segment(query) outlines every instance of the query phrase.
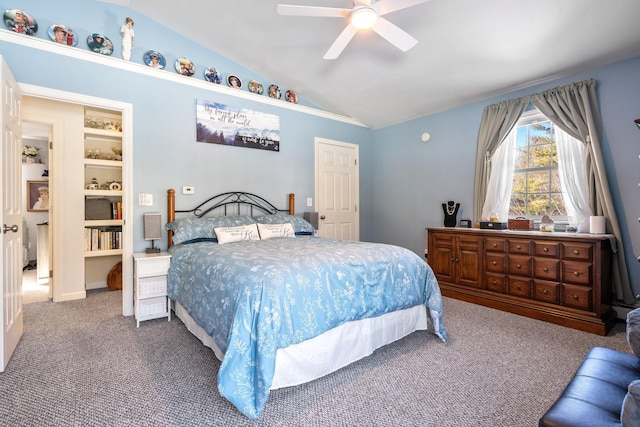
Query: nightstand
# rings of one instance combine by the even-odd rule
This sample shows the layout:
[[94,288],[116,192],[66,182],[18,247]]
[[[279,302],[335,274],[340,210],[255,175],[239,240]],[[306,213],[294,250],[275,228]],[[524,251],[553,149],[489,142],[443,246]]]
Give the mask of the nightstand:
[[139,253],[133,253],[134,265],[134,299],[135,317],[138,328],[141,321],[165,317],[171,320],[171,314],[167,291],[167,278],[171,255],[165,252],[155,254]]

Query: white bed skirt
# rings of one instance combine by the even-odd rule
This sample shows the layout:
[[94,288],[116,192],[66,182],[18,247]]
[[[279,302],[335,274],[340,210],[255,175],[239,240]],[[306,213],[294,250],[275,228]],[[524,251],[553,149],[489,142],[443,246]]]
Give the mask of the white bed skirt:
[[[428,329],[427,310],[425,306],[419,305],[411,308],[390,313],[377,317],[348,322],[309,340],[277,350],[275,371],[271,390],[302,384],[324,376],[373,353],[376,349],[400,339],[417,330]],[[224,354],[216,345],[213,339],[200,327],[180,304],[174,301],[174,313],[181,319],[191,333],[212,349],[219,360],[223,360]]]

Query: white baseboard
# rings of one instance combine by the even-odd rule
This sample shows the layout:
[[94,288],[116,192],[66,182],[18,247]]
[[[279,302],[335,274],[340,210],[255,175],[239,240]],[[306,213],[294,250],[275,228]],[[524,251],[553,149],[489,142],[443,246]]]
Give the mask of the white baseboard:
[[101,281],[103,282],[99,282],[87,283],[85,285],[85,289],[88,290],[92,290],[96,289],[107,288],[108,286],[106,281]]

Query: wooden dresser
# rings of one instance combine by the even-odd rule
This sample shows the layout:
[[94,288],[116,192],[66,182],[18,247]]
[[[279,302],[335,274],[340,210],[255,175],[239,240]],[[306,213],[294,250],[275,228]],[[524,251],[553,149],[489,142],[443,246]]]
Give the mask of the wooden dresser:
[[428,228],[427,232],[428,248],[428,261],[437,277],[443,295],[605,336],[616,321],[616,316],[611,307],[611,246],[608,236],[556,232],[510,231],[452,228]]

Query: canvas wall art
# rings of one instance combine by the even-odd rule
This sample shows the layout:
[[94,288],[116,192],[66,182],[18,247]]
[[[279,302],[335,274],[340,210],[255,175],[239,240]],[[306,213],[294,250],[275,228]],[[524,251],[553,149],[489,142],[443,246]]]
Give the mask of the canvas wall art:
[[209,101],[197,100],[196,127],[197,141],[202,142],[274,151],[279,151],[280,138],[279,133],[279,116],[226,105]]

